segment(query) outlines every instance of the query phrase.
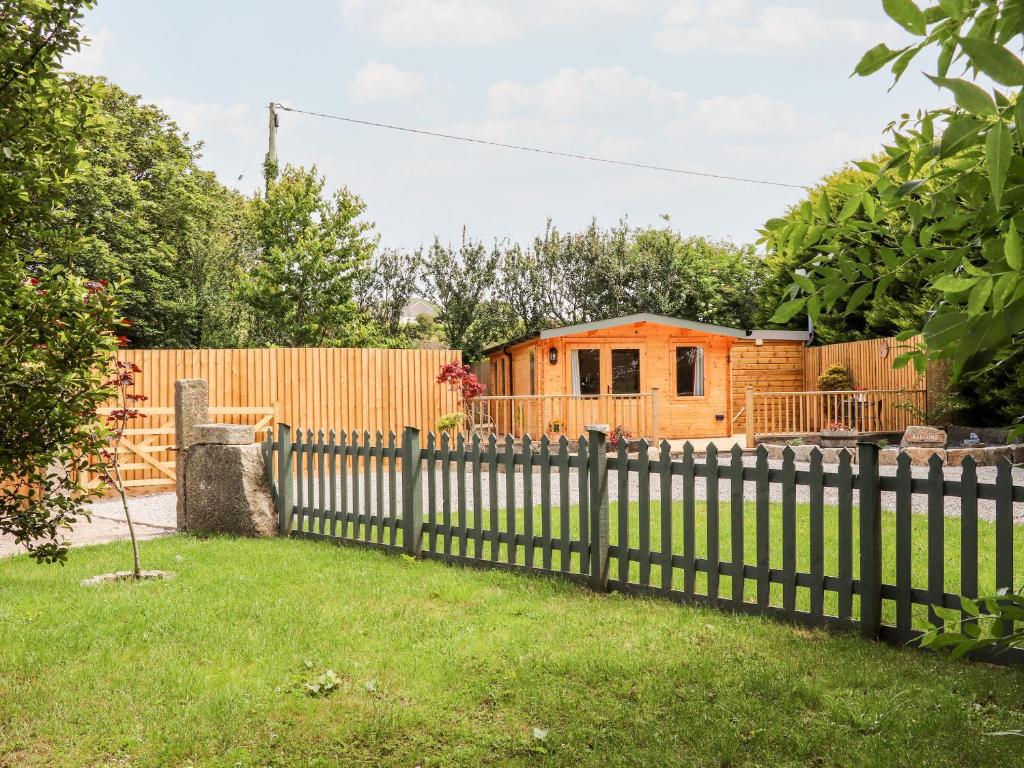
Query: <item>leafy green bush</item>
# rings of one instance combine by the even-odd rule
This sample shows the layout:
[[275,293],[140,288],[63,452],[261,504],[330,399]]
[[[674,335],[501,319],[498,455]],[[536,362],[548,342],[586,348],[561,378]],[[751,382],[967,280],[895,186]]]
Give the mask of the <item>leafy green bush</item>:
[[451,413],[441,417],[436,423],[435,428],[439,434],[449,434],[460,428],[466,418],[466,414],[461,412]]
[[95,493],[79,479],[106,443],[106,430],[96,422],[95,411],[112,393],[102,379],[117,341],[112,331],[119,315],[106,281],[86,280],[71,274],[76,259],[88,245],[67,211],[69,182],[78,171],[83,157],[82,144],[93,129],[89,116],[93,96],[86,83],[67,83],[58,70],[61,57],[79,48],[82,10],[92,6],[91,2],[39,2],[35,0],[4,2],[0,16],[0,143],[4,158],[0,165],[0,350],[0,532],[12,536],[40,561],[63,561],[67,550],[58,535],[82,514],[82,503]]
[[818,389],[822,391],[848,391],[853,390],[854,384],[849,371],[843,364],[835,364],[828,367],[819,377],[817,381]]

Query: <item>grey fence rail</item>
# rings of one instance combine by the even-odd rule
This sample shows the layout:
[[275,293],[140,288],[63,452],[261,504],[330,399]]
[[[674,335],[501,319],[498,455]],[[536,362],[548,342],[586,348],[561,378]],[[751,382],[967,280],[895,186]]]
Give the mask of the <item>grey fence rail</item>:
[[[857,629],[863,636],[895,643],[911,642],[931,625],[942,624],[931,606],[960,609],[960,594],[972,597],[1024,585],[1024,526],[1014,526],[1014,503],[1024,502],[1024,487],[1014,485],[1010,463],[998,466],[994,482],[979,482],[973,459],[964,459],[960,480],[945,479],[941,460],[933,458],[924,477],[914,477],[908,455],[901,455],[894,475],[880,474],[877,445],[859,444],[856,468],[845,451],[834,471],[825,471],[820,453],[813,452],[808,468],[797,468],[790,448],[779,466],[771,467],[763,445],[752,462],[739,447],[721,455],[712,444],[699,459],[687,443],[680,458],[673,458],[665,441],[654,458],[645,443],[632,455],[623,443],[610,453],[601,431],[575,441],[504,441],[425,436],[409,427],[401,435],[313,433],[281,424],[276,439],[269,432],[263,448],[282,534],[378,547],[411,555],[474,565],[556,574],[604,590],[650,595],[784,618],[810,625]],[[1013,652],[1000,658],[1021,664],[1024,653]],[[957,516],[947,515],[949,499],[958,499]],[[990,510],[979,523],[979,499]],[[882,510],[883,492],[892,510]]]

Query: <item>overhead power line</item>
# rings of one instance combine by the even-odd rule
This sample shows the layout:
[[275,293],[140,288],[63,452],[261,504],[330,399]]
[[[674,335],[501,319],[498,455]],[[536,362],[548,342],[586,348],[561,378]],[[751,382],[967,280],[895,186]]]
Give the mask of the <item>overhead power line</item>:
[[807,190],[809,186],[769,180],[743,177],[612,159],[588,155],[513,144],[407,127],[300,109],[279,104],[273,104],[279,109],[309,116],[408,133],[501,148],[613,165],[713,179],[794,189]]

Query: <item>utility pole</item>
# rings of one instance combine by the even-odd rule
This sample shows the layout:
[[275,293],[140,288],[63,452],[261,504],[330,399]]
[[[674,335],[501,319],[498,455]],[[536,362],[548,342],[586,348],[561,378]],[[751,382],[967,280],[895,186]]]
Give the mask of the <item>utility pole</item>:
[[264,173],[267,192],[271,182],[277,175],[278,162],[277,151],[277,137],[278,117],[275,108],[275,103],[271,101],[268,105],[268,150],[264,165]]

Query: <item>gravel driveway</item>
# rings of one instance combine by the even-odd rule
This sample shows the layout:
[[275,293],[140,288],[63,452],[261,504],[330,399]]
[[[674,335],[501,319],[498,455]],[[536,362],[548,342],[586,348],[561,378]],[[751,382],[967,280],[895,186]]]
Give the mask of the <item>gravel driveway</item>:
[[[92,522],[82,521],[67,537],[74,546],[107,542],[127,538],[128,534],[118,499],[98,501],[90,505]],[[176,499],[174,493],[160,493],[130,498],[130,506],[139,536],[145,539],[167,534],[175,531]],[[579,500],[578,471],[570,469],[568,494],[570,501],[575,504]],[[507,493],[507,475],[499,472],[497,478],[499,508],[504,509]],[[982,499],[978,501],[979,517],[988,520],[994,519],[994,502]],[[10,537],[0,537],[0,557],[20,553]],[[516,506],[522,505],[524,494],[524,476],[517,472],[514,478]],[[979,482],[992,483],[995,479],[995,467],[979,467],[977,471]],[[916,493],[912,498],[912,511],[921,514],[926,512],[927,498]],[[961,500],[949,497],[946,501],[946,515],[953,517],[959,516]],[[561,502],[557,472],[552,471],[551,499],[554,506]],[[540,474],[535,472],[532,479],[533,503],[539,507],[541,490]],[[730,481],[721,480],[719,494],[723,510],[727,508],[730,491]],[[482,472],[481,481],[484,508],[488,503],[490,478],[487,472]],[[639,490],[639,481],[636,473],[630,473],[630,499],[637,499]],[[895,494],[885,491],[882,495],[883,509],[895,509]],[[1024,525],[1024,504],[1014,503],[1014,523]],[[616,473],[612,472],[609,478],[609,494],[613,502],[618,494]],[[694,494],[698,500],[706,500],[706,482],[699,478]],[[672,497],[681,500],[683,488],[682,478],[674,477]],[[652,477],[650,499],[660,500],[660,483],[657,477]],[[960,467],[947,467],[944,472],[946,479],[959,480],[961,475]],[[1016,466],[1013,470],[1014,485],[1024,485],[1024,468]],[[450,481],[453,496],[452,509],[456,509],[458,477],[453,471]],[[837,504],[837,489],[825,488],[825,504]],[[773,483],[769,486],[771,501],[781,501],[781,486]],[[809,495],[807,486],[797,486],[797,502],[808,502]],[[441,476],[438,472],[435,497],[438,511],[442,505]],[[745,482],[744,494],[747,499],[753,499],[755,488],[753,482]],[[911,467],[914,477],[927,478],[927,467]],[[472,482],[467,474],[467,507],[472,508]],[[896,467],[883,465],[880,470],[883,475],[895,476]],[[401,500],[401,475],[396,478],[397,489],[396,502]],[[745,466],[753,466],[755,457],[744,457]],[[370,487],[371,500],[375,503],[375,480]],[[389,496],[388,479],[385,475],[384,498]],[[769,461],[771,468],[781,468],[781,461]],[[837,465],[825,465],[825,471],[835,471]],[[809,465],[797,462],[797,469],[807,469]],[[360,495],[366,492],[360,482]],[[426,478],[424,474],[424,488],[426,492]],[[858,495],[854,490],[854,504]]]
[[[507,489],[507,475],[499,472],[496,477],[498,490],[498,505],[502,510],[506,507]],[[568,496],[571,502],[576,503],[579,499],[578,471],[572,467],[569,474]],[[993,500],[978,499],[979,518],[994,521],[995,510]],[[516,506],[522,506],[524,495],[524,476],[518,471],[514,478]],[[977,474],[980,483],[994,483],[996,475],[996,467],[978,467]],[[915,493],[912,497],[912,511],[919,514],[927,513],[927,496]],[[727,508],[730,494],[730,480],[719,480],[719,496],[721,508]],[[557,470],[552,469],[551,499],[553,506],[561,502]],[[539,472],[534,471],[532,483],[532,496],[535,506],[540,505],[541,481]],[[960,513],[960,498],[948,497],[945,509],[947,516],[958,517]],[[639,494],[639,479],[637,473],[629,473],[629,494],[631,499],[636,500]],[[489,496],[489,474],[485,470],[481,476],[483,506],[487,508]],[[683,498],[683,478],[673,477],[672,498],[678,500]],[[707,483],[700,477],[696,482],[695,497],[699,500],[707,500]],[[618,495],[617,474],[609,472],[609,496],[613,503]],[[895,511],[895,493],[882,492],[882,508]],[[825,488],[824,499],[826,505],[836,505],[838,501],[837,488]],[[453,511],[456,507],[458,475],[452,471],[450,478]],[[660,479],[652,475],[650,499],[660,500]],[[781,485],[773,482],[769,487],[771,501],[778,502],[782,499]],[[1014,503],[1014,519],[1017,524],[1024,524],[1024,503]],[[441,509],[442,498],[441,473],[437,473],[435,494],[437,509]],[[796,496],[798,502],[809,502],[809,487],[797,485]],[[949,467],[943,472],[947,480],[960,480],[961,467]],[[1024,485],[1024,468],[1016,467],[1011,471],[1015,485]],[[744,484],[744,497],[750,501],[755,497],[755,483],[747,480]],[[472,482],[467,472],[466,489],[467,507],[472,508]],[[927,478],[928,467],[912,467],[912,475],[917,478]],[[880,466],[882,476],[896,476],[896,466]],[[401,474],[396,479],[396,501],[401,502]],[[755,466],[755,456],[744,456],[744,466]],[[370,494],[372,501],[376,498],[376,478],[371,481]],[[384,499],[389,497],[389,480],[385,473],[384,484]],[[363,478],[360,474],[360,507],[364,502]],[[782,461],[768,461],[772,469],[781,469]],[[796,470],[807,470],[810,464],[795,462]],[[838,466],[826,464],[823,469],[827,472],[835,472]],[[858,493],[854,490],[854,504],[858,504]],[[424,493],[427,487],[424,472]]]
[[[64,538],[73,546],[105,543],[130,538],[119,498],[98,501],[88,505],[91,515],[91,521],[80,520],[71,531],[65,533]],[[176,523],[176,498],[174,493],[161,493],[129,498],[129,503],[137,536],[141,539],[149,539],[175,532]],[[0,558],[23,553],[24,549],[16,544],[11,536],[0,536]]]

